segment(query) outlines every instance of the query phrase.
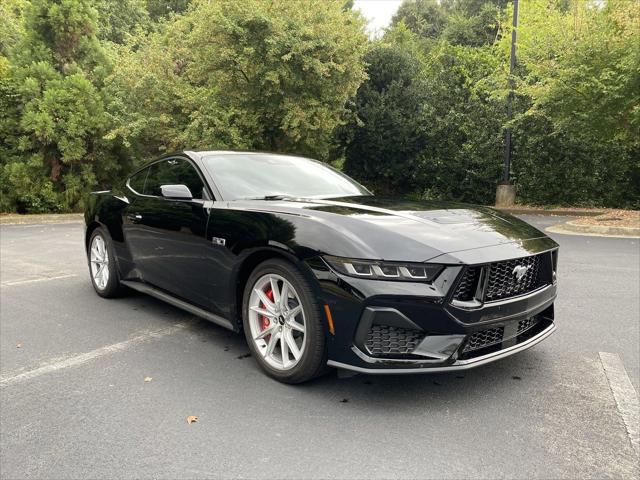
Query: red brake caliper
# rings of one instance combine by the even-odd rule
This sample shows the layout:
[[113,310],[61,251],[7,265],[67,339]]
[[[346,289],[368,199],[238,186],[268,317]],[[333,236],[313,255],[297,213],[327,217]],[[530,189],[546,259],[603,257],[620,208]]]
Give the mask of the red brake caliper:
[[[261,330],[265,330],[269,326],[270,322],[268,318],[264,316],[260,316],[260,322]],[[272,301],[274,300],[274,297],[272,289],[269,289],[269,290],[265,292],[267,297]],[[260,303],[260,308],[262,308],[266,310],[266,306],[261,302]]]

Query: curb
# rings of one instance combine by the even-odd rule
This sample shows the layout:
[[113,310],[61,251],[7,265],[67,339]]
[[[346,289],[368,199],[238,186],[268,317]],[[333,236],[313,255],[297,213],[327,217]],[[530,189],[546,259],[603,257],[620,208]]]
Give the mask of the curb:
[[568,230],[580,233],[588,233],[606,235],[628,236],[635,237],[640,237],[640,227],[634,227],[611,226],[595,225],[583,225],[579,224],[574,221],[569,221],[564,224],[563,227]]
[[0,216],[0,225],[33,225],[56,224],[82,223],[84,218],[84,214],[43,214],[23,215],[11,214]]
[[640,238],[640,228],[636,227],[609,226],[587,225],[576,224],[575,221],[570,221],[563,224],[551,226],[546,229],[546,231],[553,233],[595,236],[600,236],[624,238]]

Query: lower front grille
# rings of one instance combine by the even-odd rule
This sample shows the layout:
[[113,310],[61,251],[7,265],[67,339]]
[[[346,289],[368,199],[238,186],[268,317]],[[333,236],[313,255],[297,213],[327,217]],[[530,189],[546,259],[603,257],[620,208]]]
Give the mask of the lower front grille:
[[491,346],[502,342],[504,334],[504,327],[496,327],[479,331],[472,334],[468,339],[463,351],[463,353]]
[[462,353],[473,351],[499,344],[508,339],[520,335],[536,326],[540,321],[540,316],[533,316],[519,321],[515,332],[512,326],[508,330],[507,336],[505,338],[505,327],[503,326],[489,328],[475,332],[469,336],[467,342],[464,347]]
[[372,325],[367,334],[365,346],[369,353],[376,356],[385,355],[410,355],[417,346],[423,339],[426,335],[422,331],[383,325]]
[[538,321],[538,317],[529,317],[531,318],[524,319],[519,321],[518,326],[517,333],[519,334],[528,330],[534,326],[535,326]]

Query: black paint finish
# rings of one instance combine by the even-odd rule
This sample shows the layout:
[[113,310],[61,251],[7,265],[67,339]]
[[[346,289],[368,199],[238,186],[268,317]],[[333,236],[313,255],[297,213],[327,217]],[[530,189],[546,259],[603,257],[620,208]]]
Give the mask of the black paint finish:
[[[329,360],[368,369],[396,367],[394,361],[372,362],[362,358],[355,340],[360,319],[367,308],[393,309],[430,335],[452,336],[458,340],[487,324],[503,324],[520,320],[551,309],[556,295],[555,281],[532,294],[471,309],[456,308],[450,304],[451,288],[465,265],[483,264],[557,250],[557,244],[538,230],[521,220],[487,207],[445,202],[416,201],[360,196],[326,199],[293,198],[225,201],[216,185],[214,172],[207,171],[200,159],[205,153],[186,152],[163,158],[189,162],[205,184],[204,199],[179,200],[141,194],[127,184],[108,192],[97,192],[91,196],[85,214],[87,237],[95,226],[106,226],[113,240],[121,278],[128,282],[138,282],[229,321],[235,331],[241,327],[240,299],[244,281],[254,266],[266,258],[277,256],[291,261],[310,279],[322,304],[330,305],[336,334],[330,334],[326,324]],[[406,262],[432,262],[448,266],[432,284],[421,282],[402,282],[349,277],[331,270],[322,259],[322,255],[341,257]],[[439,351],[436,364],[441,366],[455,362],[457,352],[445,359]],[[425,344],[434,345],[442,343],[432,339]],[[402,362],[404,370],[415,364]]]

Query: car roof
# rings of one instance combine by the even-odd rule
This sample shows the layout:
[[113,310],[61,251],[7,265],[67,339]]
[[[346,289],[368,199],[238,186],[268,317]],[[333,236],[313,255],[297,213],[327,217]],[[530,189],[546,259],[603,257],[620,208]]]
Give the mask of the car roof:
[[201,160],[205,157],[210,156],[222,155],[226,156],[230,155],[247,156],[274,156],[285,157],[309,160],[318,161],[314,159],[297,154],[290,154],[265,151],[220,150],[201,150],[199,151],[184,151],[183,153],[194,160]]
[[253,155],[266,154],[279,155],[274,153],[269,152],[251,151],[224,150],[201,150],[197,151],[185,151],[185,153],[190,154],[195,154],[199,156],[220,155]]

